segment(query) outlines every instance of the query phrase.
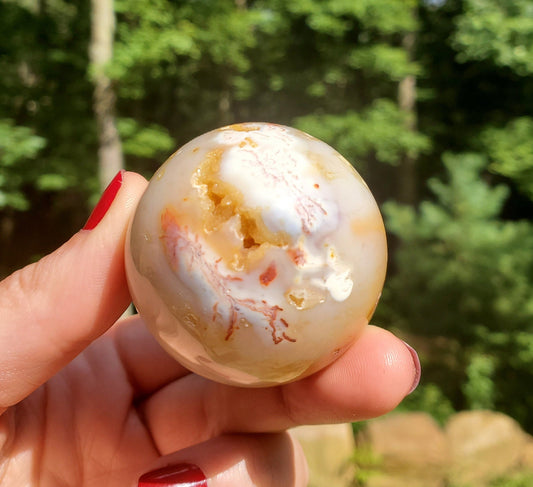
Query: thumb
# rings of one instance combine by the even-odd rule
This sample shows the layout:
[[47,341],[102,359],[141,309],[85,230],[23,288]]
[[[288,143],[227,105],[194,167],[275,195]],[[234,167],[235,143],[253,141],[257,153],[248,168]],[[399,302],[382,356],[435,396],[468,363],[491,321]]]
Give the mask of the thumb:
[[147,183],[145,179],[134,173],[120,172],[107,189],[85,227],[53,253],[11,275],[0,283],[0,412],[24,398],[70,361],[90,343],[108,329],[127,307],[130,301],[124,270],[124,241],[128,222]]

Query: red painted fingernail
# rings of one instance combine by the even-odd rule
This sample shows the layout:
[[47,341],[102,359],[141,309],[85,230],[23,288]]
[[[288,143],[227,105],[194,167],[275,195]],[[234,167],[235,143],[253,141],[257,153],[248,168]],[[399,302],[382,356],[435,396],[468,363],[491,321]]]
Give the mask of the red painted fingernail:
[[419,384],[421,377],[421,365],[419,357],[415,349],[405,342],[403,342],[406,347],[409,351],[412,357],[413,363],[415,368],[413,382],[410,389],[407,394],[408,395],[412,393],[416,389]]
[[124,170],[120,170],[106,188],[83,228],[83,230],[93,230],[103,218],[110,207],[118,192],[123,182]]
[[207,480],[205,476],[198,466],[191,464],[181,464],[179,465],[173,465],[165,467],[146,473],[139,478],[138,487],[207,487]]

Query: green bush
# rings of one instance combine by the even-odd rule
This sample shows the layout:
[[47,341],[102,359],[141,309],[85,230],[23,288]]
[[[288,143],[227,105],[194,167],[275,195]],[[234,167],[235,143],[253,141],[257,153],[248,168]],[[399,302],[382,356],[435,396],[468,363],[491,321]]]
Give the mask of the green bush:
[[499,217],[508,194],[507,188],[501,185],[491,186],[486,179],[487,160],[479,154],[447,155],[443,161],[449,177],[446,181],[431,179],[429,185],[435,200],[422,202],[417,209],[395,203],[388,203],[384,208],[387,228],[399,241],[392,268],[377,315],[378,321],[424,337],[430,350],[424,364],[424,379],[437,384],[456,409],[490,407],[506,412],[519,421],[527,428],[533,429],[533,419],[530,414],[533,404],[533,395],[520,395],[525,385],[533,381],[533,225],[528,221],[504,221]]
[[429,413],[442,427],[446,423],[448,419],[455,411],[449,399],[445,397],[439,387],[435,384],[430,383],[428,384],[421,384],[413,393],[406,397],[397,409],[399,411],[423,411]]

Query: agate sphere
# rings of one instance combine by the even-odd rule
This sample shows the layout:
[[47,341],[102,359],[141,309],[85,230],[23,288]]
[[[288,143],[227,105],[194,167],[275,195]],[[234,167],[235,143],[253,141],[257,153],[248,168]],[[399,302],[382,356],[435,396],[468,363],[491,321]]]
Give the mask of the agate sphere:
[[220,382],[252,387],[277,385],[309,375],[332,362],[356,339],[371,317],[380,295],[386,270],[386,242],[383,222],[378,207],[367,185],[345,158],[325,143],[296,129],[268,123],[245,123],[221,128],[199,136],[185,145],[169,158],[154,175],[139,203],[128,232],[126,247],[126,272],[134,304],[163,348],[191,371]]

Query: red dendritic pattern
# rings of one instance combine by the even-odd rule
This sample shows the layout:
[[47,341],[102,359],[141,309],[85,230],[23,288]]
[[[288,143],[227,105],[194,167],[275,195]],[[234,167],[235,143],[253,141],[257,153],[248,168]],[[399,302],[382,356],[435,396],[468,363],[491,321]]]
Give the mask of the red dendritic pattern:
[[171,267],[176,273],[181,265],[186,267],[189,273],[199,272],[219,299],[212,307],[212,321],[222,323],[226,328],[225,340],[229,340],[238,328],[244,319],[241,311],[246,310],[262,315],[265,322],[265,327],[271,334],[274,344],[278,344],[283,341],[292,342],[297,340],[287,335],[288,323],[278,315],[284,310],[276,305],[272,305],[263,300],[257,300],[250,298],[243,299],[234,297],[228,290],[230,282],[242,280],[239,276],[222,275],[219,270],[220,259],[211,264],[205,257],[205,251],[200,243],[198,235],[192,235],[187,226],[182,226],[178,224],[175,213],[172,209],[167,207],[163,211],[161,215],[162,242],[165,254]]

